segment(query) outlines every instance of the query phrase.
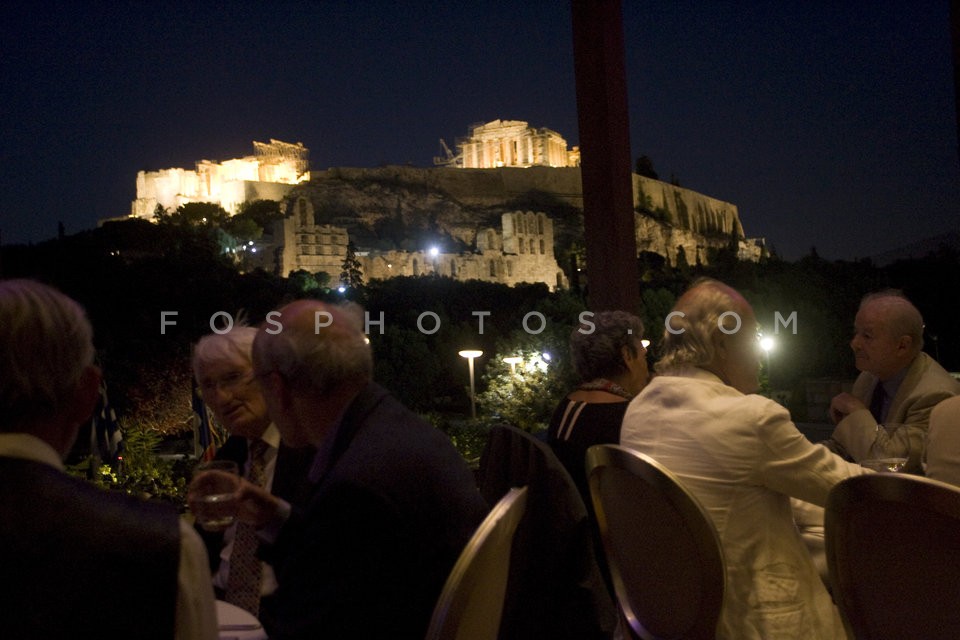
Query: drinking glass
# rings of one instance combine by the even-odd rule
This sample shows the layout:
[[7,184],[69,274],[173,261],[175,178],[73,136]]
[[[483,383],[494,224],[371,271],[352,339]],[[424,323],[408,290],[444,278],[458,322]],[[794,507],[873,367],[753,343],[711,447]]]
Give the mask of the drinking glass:
[[910,442],[909,437],[898,440],[896,436],[899,430],[904,428],[902,424],[892,423],[878,424],[877,436],[870,448],[866,457],[860,462],[861,466],[880,472],[900,472],[905,468],[909,459],[910,449]]
[[237,506],[237,495],[240,479],[238,465],[231,461],[218,460],[200,463],[195,469],[190,489],[190,505],[198,524],[207,531],[223,531],[234,523]]

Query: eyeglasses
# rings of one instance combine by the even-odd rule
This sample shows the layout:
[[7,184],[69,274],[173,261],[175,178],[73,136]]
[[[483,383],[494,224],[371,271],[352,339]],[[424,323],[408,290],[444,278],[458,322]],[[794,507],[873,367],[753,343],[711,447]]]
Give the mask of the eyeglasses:
[[229,393],[233,393],[253,380],[254,376],[252,371],[234,371],[216,379],[209,379],[200,381],[199,388],[202,395],[211,395],[219,390]]

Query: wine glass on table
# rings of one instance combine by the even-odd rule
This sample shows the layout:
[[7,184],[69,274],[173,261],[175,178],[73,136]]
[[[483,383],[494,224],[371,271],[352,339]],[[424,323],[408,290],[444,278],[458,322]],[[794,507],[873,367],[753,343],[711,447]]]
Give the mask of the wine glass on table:
[[878,424],[876,437],[865,458],[860,461],[861,466],[880,472],[900,472],[904,470],[910,458],[910,439],[905,430],[904,425],[895,423]]

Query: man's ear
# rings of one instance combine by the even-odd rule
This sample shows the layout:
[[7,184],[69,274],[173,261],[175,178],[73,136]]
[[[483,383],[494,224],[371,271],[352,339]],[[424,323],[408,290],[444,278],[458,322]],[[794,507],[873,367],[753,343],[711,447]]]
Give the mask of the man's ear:
[[897,344],[898,350],[906,352],[911,352],[914,348],[914,341],[912,336],[908,335],[902,335],[899,339]]
[[712,332],[710,337],[715,353],[715,360],[722,361],[726,361],[728,357],[728,352],[729,336],[722,331],[718,330]]
[[292,403],[292,391],[287,379],[278,370],[271,370],[262,381],[264,394],[269,394],[275,399],[278,406],[282,411],[288,411]]
[[67,409],[71,423],[80,424],[86,421],[92,414],[100,394],[100,387],[102,376],[100,369],[94,365],[89,365],[83,371],[74,392],[72,400]]

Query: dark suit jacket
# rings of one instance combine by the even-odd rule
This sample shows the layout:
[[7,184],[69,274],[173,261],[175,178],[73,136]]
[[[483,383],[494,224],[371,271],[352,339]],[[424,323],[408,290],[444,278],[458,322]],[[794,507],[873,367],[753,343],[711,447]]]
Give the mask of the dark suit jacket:
[[0,637],[27,640],[69,640],[82,637],[165,639],[173,638],[180,548],[180,533],[176,511],[168,505],[146,503],[118,492],[106,492],[43,463],[0,456]]
[[[308,479],[309,468],[316,451],[312,447],[292,448],[280,443],[271,489],[271,493],[295,505],[303,505],[309,497],[311,484]],[[235,461],[242,473],[248,458],[248,443],[246,437],[230,436],[215,454],[216,459]],[[206,546],[212,575],[216,574],[219,568],[221,550],[223,546],[223,532],[209,532],[196,527]]]
[[370,383],[352,402],[338,427],[318,453],[312,473],[318,482],[307,509],[284,524],[273,552],[280,585],[277,595],[278,626],[271,639],[423,638],[437,600],[451,568],[488,509],[475,484],[472,473],[447,436],[412,413],[380,387]]

